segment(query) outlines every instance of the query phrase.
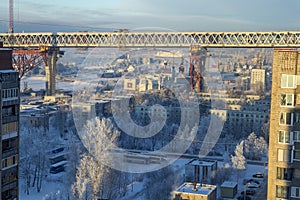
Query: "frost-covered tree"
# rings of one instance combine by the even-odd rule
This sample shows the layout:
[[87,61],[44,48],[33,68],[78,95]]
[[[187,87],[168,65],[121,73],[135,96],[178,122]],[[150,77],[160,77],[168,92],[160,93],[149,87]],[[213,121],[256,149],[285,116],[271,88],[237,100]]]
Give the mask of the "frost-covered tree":
[[[88,199],[97,199],[98,193],[100,189],[100,186],[107,168],[90,154],[85,154],[81,160],[80,159],[80,164],[77,170],[76,176],[76,180],[72,187],[74,193],[76,197],[82,198],[84,193],[90,198]],[[92,193],[90,194],[89,195],[87,191],[90,189]]]
[[69,130],[68,129],[68,133],[71,133],[67,135],[67,148],[69,153],[68,153],[66,157],[68,161],[68,167],[65,168],[65,172],[64,177],[65,175],[64,182],[65,190],[64,192],[68,199],[72,196],[72,191],[70,186],[75,182],[76,178],[76,168],[80,160],[80,154],[82,150],[79,138]]
[[261,160],[263,156],[266,156],[267,155],[268,147],[267,143],[263,137],[260,137],[256,139],[254,145],[254,147],[256,155],[256,159]]
[[237,180],[239,180],[239,174],[241,170],[245,170],[246,168],[246,160],[243,154],[244,150],[244,141],[241,141],[240,144],[237,145],[235,151],[235,156],[231,155],[232,167],[236,169],[237,169]]
[[251,159],[252,160],[255,156],[255,151],[253,147],[254,143],[257,138],[256,134],[254,132],[250,133],[244,143],[244,154],[247,159]]
[[232,164],[234,168],[241,170],[246,169],[245,164],[246,164],[246,160],[243,154],[244,145],[244,141],[241,141],[240,144],[237,145],[234,153],[235,153],[234,157],[232,154],[231,158]]
[[21,145],[20,146],[21,150],[20,174],[24,179],[25,183],[25,190],[26,194],[29,194],[29,188],[36,186],[37,192],[40,192],[45,177],[49,171],[49,163],[48,152],[51,146],[51,140],[47,131],[43,128],[36,128],[27,126],[23,126],[20,132],[20,141]]
[[40,192],[42,187],[42,183],[44,180],[45,176],[49,171],[50,164],[49,160],[49,156],[48,152],[50,151],[52,145],[51,144],[51,139],[48,133],[41,135],[41,130],[36,129],[33,133],[32,137],[36,139],[33,139],[33,150],[34,154],[32,154],[32,156],[34,160],[33,165],[34,163],[34,172],[32,186],[33,186],[33,188],[36,183],[37,192]]
[[24,191],[28,196],[30,191],[30,186],[32,175],[33,161],[31,156],[33,153],[31,148],[33,143],[31,139],[31,136],[28,129],[22,129],[20,132],[20,143],[23,145],[20,145],[20,178],[21,176],[23,181],[24,179],[24,187],[25,189]]
[[[72,186],[72,190],[75,197],[80,198],[96,199],[99,198],[110,198],[112,193],[113,187],[107,187],[115,181],[110,175],[112,175],[112,169],[103,164],[104,163],[112,159],[107,151],[108,149],[113,148],[119,136],[119,132],[114,127],[111,120],[104,118],[101,120],[98,118],[96,118],[88,121],[84,131],[85,131],[82,136],[82,140],[87,150],[87,152],[83,155],[77,170],[75,183]],[[116,191],[114,194],[118,194]]]
[[261,160],[263,156],[267,154],[267,150],[268,146],[266,142],[263,137],[259,137],[259,139],[254,132],[252,132],[245,141],[244,146],[244,154],[247,159],[254,160]]

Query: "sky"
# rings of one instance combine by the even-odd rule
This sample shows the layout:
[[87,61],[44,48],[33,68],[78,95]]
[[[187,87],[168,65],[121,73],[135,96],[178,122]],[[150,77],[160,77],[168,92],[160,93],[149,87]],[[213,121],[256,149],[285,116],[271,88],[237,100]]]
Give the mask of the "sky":
[[[179,0],[53,0],[49,1],[33,0],[14,0],[14,28],[15,32],[57,32],[80,31],[112,31],[120,29],[127,29],[130,31],[269,31],[292,30],[300,30],[300,11],[300,0],[185,0],[187,1]],[[0,33],[8,32],[8,4],[9,0],[0,0]]]

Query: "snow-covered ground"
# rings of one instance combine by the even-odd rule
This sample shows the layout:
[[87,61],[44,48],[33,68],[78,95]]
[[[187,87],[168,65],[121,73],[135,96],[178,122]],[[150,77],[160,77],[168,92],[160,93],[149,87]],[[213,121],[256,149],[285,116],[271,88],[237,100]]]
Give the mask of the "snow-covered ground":
[[[26,76],[21,79],[21,89],[25,88],[24,87],[24,82],[27,82],[29,88],[31,88],[36,91],[43,89],[45,89],[45,76],[32,76],[28,77]],[[66,82],[56,81],[56,89],[62,89],[69,90],[73,90],[73,89],[75,82]]]
[[65,190],[63,182],[63,173],[59,173],[61,174],[55,175],[51,174],[47,177],[45,182],[43,182],[42,187],[40,192],[37,192],[36,187],[30,188],[30,192],[28,196],[25,192],[25,188],[24,181],[20,180],[20,188],[19,190],[20,200],[45,200],[49,197],[53,197],[55,196],[60,197],[61,195],[64,191]]
[[[20,186],[20,200],[47,200],[52,197],[52,199],[65,199],[65,193],[66,188],[63,182],[65,177],[64,176],[64,172],[61,173],[56,175],[51,174],[47,176],[46,180],[43,184],[41,192],[39,193],[36,192],[36,188],[31,188],[30,195],[25,194],[24,189],[24,184],[21,179]],[[131,185],[128,186],[126,194],[121,200],[133,199],[136,200],[142,200],[145,198],[143,197],[144,187],[143,182],[134,181]],[[264,173],[268,170],[263,167],[265,166],[251,164],[247,164],[247,169],[244,175],[239,178],[238,190],[238,194],[244,190],[243,179],[251,179],[253,174],[258,172],[262,172]],[[174,170],[180,173],[181,177],[184,177],[184,165],[190,161],[190,159],[180,158],[173,163],[172,166]],[[229,181],[237,181],[237,178],[235,174],[233,174]],[[218,162],[218,166],[222,166],[224,162]],[[218,194],[220,191],[218,188]],[[182,182],[185,180],[183,178]]]

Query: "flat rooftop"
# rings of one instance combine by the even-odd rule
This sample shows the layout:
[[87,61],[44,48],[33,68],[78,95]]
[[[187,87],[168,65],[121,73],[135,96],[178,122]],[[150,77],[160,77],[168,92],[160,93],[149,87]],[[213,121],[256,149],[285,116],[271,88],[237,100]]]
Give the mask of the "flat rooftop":
[[103,100],[90,100],[86,102],[90,103],[108,103],[111,101]]
[[195,159],[191,160],[188,164],[187,162],[187,165],[195,165],[208,166],[212,166],[216,164],[216,161],[204,160]]
[[226,181],[222,183],[224,184],[221,185],[221,187],[232,188],[236,187],[237,186],[237,182]]
[[194,183],[186,182],[188,183],[185,183],[178,188],[176,192],[179,193],[184,193],[197,194],[205,196],[209,195],[210,193],[216,189],[216,186],[212,185],[205,184],[201,184],[197,183],[196,185],[196,189],[194,191]]

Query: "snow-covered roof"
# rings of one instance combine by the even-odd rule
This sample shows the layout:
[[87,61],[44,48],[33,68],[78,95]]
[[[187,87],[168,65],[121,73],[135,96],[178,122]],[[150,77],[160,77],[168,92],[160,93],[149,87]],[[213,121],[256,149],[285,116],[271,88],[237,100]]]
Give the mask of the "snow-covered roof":
[[194,183],[190,183],[189,182],[185,183],[178,188],[176,192],[184,193],[188,193],[195,194],[203,195],[207,196],[208,195],[217,188],[213,185],[202,184],[202,185],[198,183],[196,185],[196,190],[194,190]]
[[87,103],[108,103],[111,101],[103,100],[91,100],[87,101]]
[[221,187],[232,188],[236,187],[237,186],[237,182],[226,181],[222,183],[224,184],[221,185]]
[[204,160],[195,159],[191,160],[188,164],[189,165],[195,165],[208,166],[212,166],[216,164],[216,161],[210,161]]
[[105,97],[107,98],[103,98],[102,100],[107,101],[117,101],[121,99],[117,98],[113,98]]

